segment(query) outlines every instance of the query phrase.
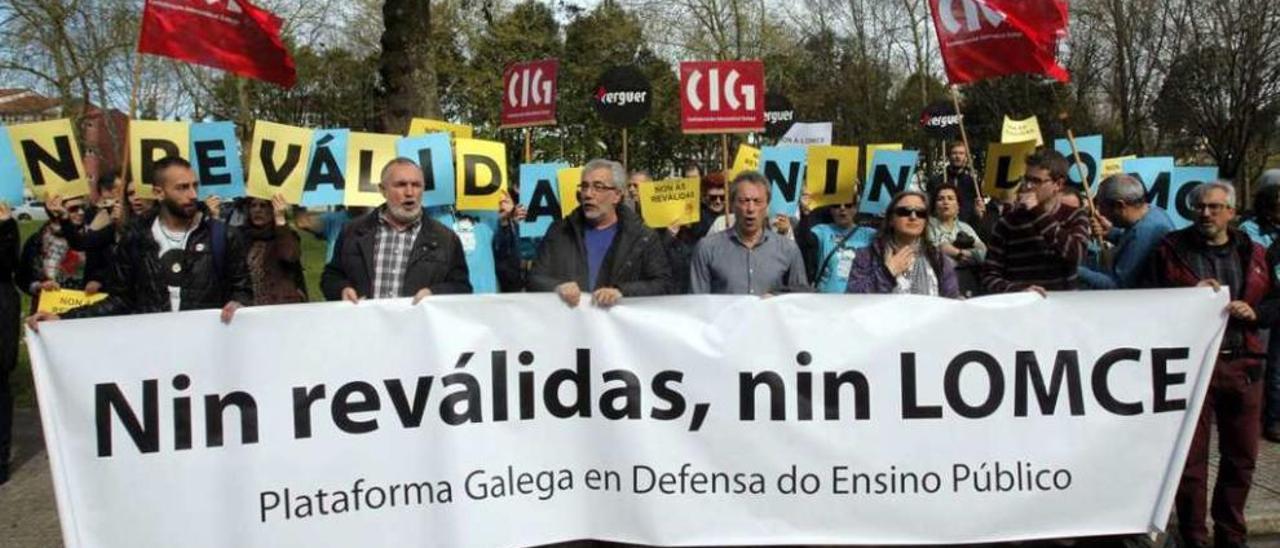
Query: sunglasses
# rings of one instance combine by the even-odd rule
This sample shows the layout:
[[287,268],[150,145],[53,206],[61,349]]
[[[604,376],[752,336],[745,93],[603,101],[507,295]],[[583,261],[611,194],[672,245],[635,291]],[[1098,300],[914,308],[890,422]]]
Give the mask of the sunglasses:
[[893,210],[894,217],[926,219],[928,215],[927,210],[923,209],[906,207],[898,207]]
[[841,204],[835,204],[831,207],[834,209],[858,209],[858,203],[843,203]]
[[724,201],[726,197],[723,195],[707,195],[707,200],[711,202],[720,202]]

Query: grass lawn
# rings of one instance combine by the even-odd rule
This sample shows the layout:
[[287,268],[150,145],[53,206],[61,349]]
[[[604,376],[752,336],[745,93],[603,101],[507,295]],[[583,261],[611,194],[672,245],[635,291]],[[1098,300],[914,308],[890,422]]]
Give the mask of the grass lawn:
[[[324,300],[319,288],[319,279],[323,267],[326,249],[324,241],[316,238],[307,233],[302,233],[303,260],[308,292],[312,301]],[[17,407],[29,407],[35,405],[35,394],[30,369],[30,362],[25,342],[19,344],[19,355],[17,367],[12,379]],[[19,223],[22,242],[31,234],[38,230],[42,223],[37,221]],[[23,315],[30,309],[30,298],[21,291]]]

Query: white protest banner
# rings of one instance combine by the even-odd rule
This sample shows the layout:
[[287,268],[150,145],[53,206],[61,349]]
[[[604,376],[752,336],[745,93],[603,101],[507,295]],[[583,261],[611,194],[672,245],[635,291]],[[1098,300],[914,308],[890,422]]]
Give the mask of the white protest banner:
[[406,299],[243,308],[224,326],[217,310],[131,316],[128,327],[163,343],[144,345],[122,336],[119,317],[53,322],[27,336],[65,542],[70,546],[529,546],[586,537],[645,544],[900,544],[969,543],[1148,532],[1164,526],[1225,326],[1227,294],[1206,289],[1003,295],[962,301],[910,296],[790,295],[767,299],[727,296],[629,298],[607,311],[588,304],[569,309],[553,294],[430,297],[415,307]]
[[831,122],[823,122],[821,123],[795,123],[791,127],[777,143],[779,145],[832,145],[832,130],[833,126]]

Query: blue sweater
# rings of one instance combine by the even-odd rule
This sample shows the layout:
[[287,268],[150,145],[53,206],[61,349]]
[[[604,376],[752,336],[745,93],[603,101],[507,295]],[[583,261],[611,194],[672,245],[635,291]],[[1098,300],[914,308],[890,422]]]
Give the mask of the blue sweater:
[[1149,255],[1166,234],[1174,230],[1173,223],[1165,210],[1155,206],[1149,206],[1149,212],[1133,226],[1127,229],[1114,230],[1106,238],[1114,244],[1114,260],[1111,270],[1101,270],[1096,264],[1079,266],[1078,273],[1080,280],[1089,287],[1095,289],[1123,289],[1136,287],[1143,268]]

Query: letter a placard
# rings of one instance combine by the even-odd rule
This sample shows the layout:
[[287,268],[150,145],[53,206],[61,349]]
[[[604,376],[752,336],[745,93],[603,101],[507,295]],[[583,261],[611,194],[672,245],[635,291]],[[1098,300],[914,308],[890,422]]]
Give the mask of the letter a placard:
[[763,61],[751,61],[707,61],[681,62],[680,68],[681,121],[683,133],[744,133],[765,131],[765,107],[764,103],[765,85]]
[[537,126],[556,125],[556,104],[558,60],[554,59],[540,60],[513,64],[507,67],[503,75],[503,82],[500,127],[505,129]]

